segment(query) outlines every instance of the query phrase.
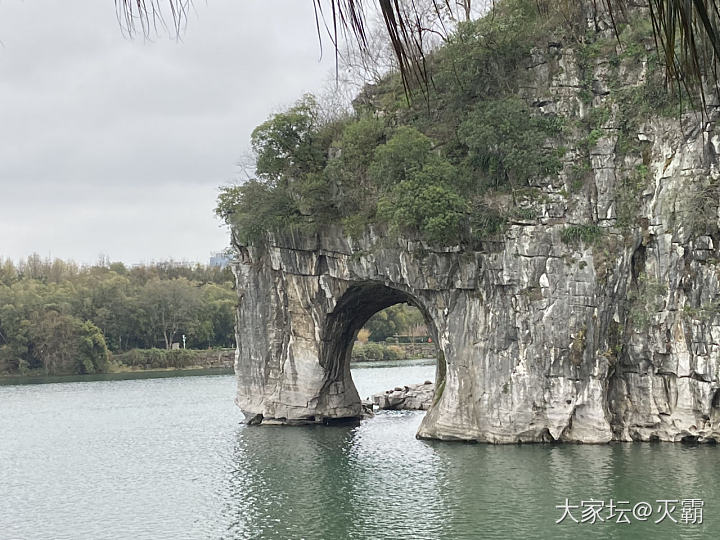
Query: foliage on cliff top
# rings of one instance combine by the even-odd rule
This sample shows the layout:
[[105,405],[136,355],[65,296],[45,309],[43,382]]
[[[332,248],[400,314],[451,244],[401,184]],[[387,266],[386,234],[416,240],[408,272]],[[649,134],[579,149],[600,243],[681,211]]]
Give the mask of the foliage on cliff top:
[[[298,228],[312,232],[327,223],[342,223],[348,233],[360,232],[368,223],[381,224],[396,233],[418,237],[435,244],[474,244],[500,231],[511,210],[492,204],[491,193],[508,192],[514,201],[515,192],[561,172],[566,119],[542,112],[519,97],[534,46],[547,50],[549,40],[567,40],[587,55],[608,53],[616,56],[613,36],[586,35],[586,22],[581,3],[559,2],[550,13],[538,14],[537,4],[529,0],[502,0],[485,18],[461,24],[454,36],[428,59],[433,79],[428,102],[406,102],[400,78],[392,74],[357,100],[355,114],[321,123],[318,103],[307,95],[287,111],[272,116],[252,133],[252,145],[257,157],[256,178],[241,185],[222,189],[216,213],[232,226],[235,241],[245,245],[260,242],[267,232]],[[653,40],[650,27],[631,39],[643,43],[637,50],[645,52],[644,41]],[[593,39],[603,45],[594,48]]]

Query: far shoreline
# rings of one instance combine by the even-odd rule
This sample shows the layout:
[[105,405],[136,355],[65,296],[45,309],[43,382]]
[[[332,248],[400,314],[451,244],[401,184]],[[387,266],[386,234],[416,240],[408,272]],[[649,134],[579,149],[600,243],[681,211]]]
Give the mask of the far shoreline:
[[196,376],[229,375],[234,375],[234,367],[198,367],[194,366],[185,368],[162,368],[147,370],[126,370],[114,372],[87,374],[45,375],[40,374],[26,375],[6,375],[0,376],[0,386],[43,384],[78,382],[113,381]]
[[[189,366],[184,368],[129,369],[125,369],[105,373],[48,375],[42,374],[17,374],[0,376],[0,386],[14,386],[79,382],[114,381],[164,378],[204,376],[234,375],[234,367],[211,367]],[[429,365],[437,361],[432,358],[409,358],[390,361],[382,360],[351,362],[351,368],[371,368],[394,367],[401,365]]]

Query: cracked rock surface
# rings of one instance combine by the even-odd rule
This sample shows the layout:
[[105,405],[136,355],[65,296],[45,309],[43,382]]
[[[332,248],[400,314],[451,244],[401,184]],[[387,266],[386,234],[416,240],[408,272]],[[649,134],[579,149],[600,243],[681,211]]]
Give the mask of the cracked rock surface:
[[[251,423],[315,423],[362,416],[361,402],[350,375],[350,350],[360,328],[375,312],[402,301],[420,308],[439,351],[435,396],[418,432],[419,437],[505,443],[551,441],[599,443],[611,441],[720,441],[720,216],[718,209],[720,135],[716,132],[717,104],[710,104],[709,117],[649,118],[632,136],[643,151],[633,158],[618,152],[620,115],[607,83],[609,67],[600,61],[593,67],[592,104],[578,97],[583,76],[574,51],[554,42],[547,50],[534,50],[523,97],[545,112],[560,112],[568,118],[586,118],[592,108],[607,107],[608,116],[588,151],[589,169],[586,186],[575,193],[571,188],[571,170],[582,159],[580,149],[569,144],[562,173],[531,185],[538,196],[528,203],[537,218],[512,221],[502,235],[473,250],[456,246],[441,248],[407,238],[388,237],[381,228],[368,227],[361,237],[351,238],[332,225],[315,234],[269,235],[263,248],[237,245],[238,259],[234,266],[239,298],[236,359],[237,403]],[[640,164],[648,170],[645,185],[631,196],[636,207],[631,223],[621,224],[618,217],[626,184]],[[591,223],[596,233],[592,241],[565,242],[563,230]],[[619,71],[627,86],[643,80],[643,67],[622,64]]]
[[371,399],[374,406],[382,410],[428,410],[431,406],[434,394],[435,386],[430,380],[423,383],[406,385],[389,390],[382,393],[374,394]]

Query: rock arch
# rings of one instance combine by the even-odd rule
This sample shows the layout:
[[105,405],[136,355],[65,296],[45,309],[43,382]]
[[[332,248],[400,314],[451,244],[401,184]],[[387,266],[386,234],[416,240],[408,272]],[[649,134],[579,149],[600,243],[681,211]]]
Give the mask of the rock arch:
[[[357,395],[350,373],[350,363],[352,347],[359,331],[372,316],[382,310],[397,304],[406,303],[419,309],[423,315],[429,332],[436,344],[437,340],[437,329],[434,321],[421,300],[413,296],[411,292],[392,287],[378,281],[369,281],[351,282],[344,293],[338,300],[333,311],[327,314],[321,331],[319,353],[319,364],[325,369],[328,376],[326,382],[327,390],[321,393],[321,400],[326,399],[337,390],[343,390],[351,399]],[[439,377],[442,381],[444,365],[439,371]],[[354,398],[359,403],[361,397]]]
[[[656,325],[643,329],[633,320],[627,291],[633,282],[633,256],[643,236],[609,256],[606,249],[596,255],[592,246],[568,245],[560,240],[565,223],[538,225],[517,224],[507,231],[502,242],[472,252],[454,248],[438,249],[402,238],[390,240],[369,229],[363,237],[353,240],[332,226],[315,235],[270,236],[262,247],[237,246],[239,258],[234,264],[239,300],[235,367],[238,385],[236,401],[249,423],[278,424],[324,423],[361,416],[360,400],[349,373],[350,346],[363,323],[377,311],[399,302],[408,302],[422,309],[436,344],[442,373],[433,402],[417,433],[424,438],[473,440],[495,443],[555,441],[604,442],[615,440],[720,440],[720,424],[714,411],[720,361],[705,326],[688,325],[677,307],[666,302],[654,318]],[[644,269],[658,274],[682,272],[686,261],[679,251],[659,261],[661,268]],[[674,302],[688,294],[682,281],[671,281],[667,293]],[[707,295],[713,277],[697,283],[698,294]],[[660,239],[647,243],[648,253],[661,253]]]
[[[350,374],[350,355],[357,333],[372,315],[395,304],[408,303],[421,311],[434,342],[438,345],[439,335],[437,317],[443,315],[435,310],[437,290],[413,288],[405,279],[383,275],[347,244],[339,251],[326,248],[305,249],[297,237],[279,239],[280,244],[258,248],[241,248],[239,261],[234,265],[240,301],[238,312],[236,367],[238,390],[236,401],[251,424],[291,424],[324,423],[347,419],[359,419],[362,415],[361,403]],[[444,363],[438,373],[445,374]]]

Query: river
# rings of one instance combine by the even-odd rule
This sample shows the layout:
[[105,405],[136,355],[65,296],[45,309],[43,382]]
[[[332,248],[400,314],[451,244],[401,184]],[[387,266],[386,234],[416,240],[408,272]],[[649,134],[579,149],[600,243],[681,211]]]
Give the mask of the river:
[[[195,539],[276,538],[280,539],[405,538],[429,539],[498,538],[712,538],[720,534],[720,447],[652,444],[496,446],[416,440],[414,435],[424,412],[382,412],[357,426],[259,427],[240,425],[241,414],[233,404],[234,378],[228,375],[0,386],[0,539]],[[644,502],[679,500],[669,518],[655,524],[661,512],[642,522],[630,515],[631,523],[574,523],[568,518],[556,525],[565,502],[581,507],[570,511],[581,522],[582,500]],[[433,365],[392,365],[355,367],[352,374],[362,397],[394,386],[434,378]],[[681,500],[702,500],[703,524],[682,524]]]

